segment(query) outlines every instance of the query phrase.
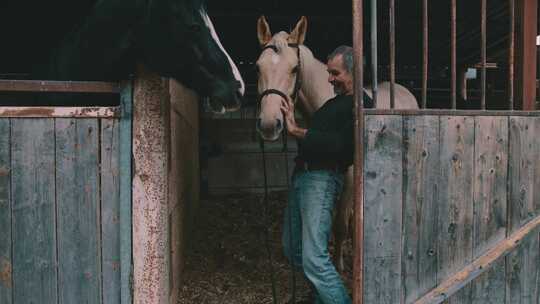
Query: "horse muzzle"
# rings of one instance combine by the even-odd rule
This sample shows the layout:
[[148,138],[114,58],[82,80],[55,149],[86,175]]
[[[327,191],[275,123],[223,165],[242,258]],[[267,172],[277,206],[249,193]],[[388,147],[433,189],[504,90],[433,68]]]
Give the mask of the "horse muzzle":
[[265,123],[260,117],[256,122],[256,129],[263,139],[267,141],[274,141],[278,139],[280,135],[284,128],[283,122],[279,119],[275,119],[274,123]]

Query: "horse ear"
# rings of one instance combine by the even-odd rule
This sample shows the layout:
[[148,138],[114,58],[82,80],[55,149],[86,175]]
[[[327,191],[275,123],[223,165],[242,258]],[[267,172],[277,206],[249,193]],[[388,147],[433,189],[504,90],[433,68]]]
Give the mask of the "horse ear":
[[271,33],[270,28],[268,24],[264,15],[263,15],[258,19],[257,24],[257,33],[259,42],[261,46],[265,46],[271,39]]
[[307,18],[303,15],[296,25],[294,29],[289,36],[288,41],[290,43],[304,44],[303,43],[305,39],[305,38],[307,27]]

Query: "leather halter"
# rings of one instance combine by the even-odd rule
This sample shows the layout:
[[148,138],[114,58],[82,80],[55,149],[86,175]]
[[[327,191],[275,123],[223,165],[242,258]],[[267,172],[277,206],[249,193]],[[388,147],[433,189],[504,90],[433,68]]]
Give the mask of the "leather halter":
[[[294,102],[296,99],[299,91],[301,87],[301,76],[300,78],[301,68],[300,48],[299,44],[293,43],[288,43],[288,46],[292,48],[296,48],[297,52],[298,62],[296,74],[295,85],[292,93],[290,97]],[[279,90],[275,89],[267,89],[262,92],[259,96],[258,100],[259,104],[266,95],[274,94],[278,95],[287,101],[287,95],[283,92]],[[269,44],[263,47],[262,50],[263,51],[267,49],[272,49],[276,53],[280,52],[279,51],[276,45]]]

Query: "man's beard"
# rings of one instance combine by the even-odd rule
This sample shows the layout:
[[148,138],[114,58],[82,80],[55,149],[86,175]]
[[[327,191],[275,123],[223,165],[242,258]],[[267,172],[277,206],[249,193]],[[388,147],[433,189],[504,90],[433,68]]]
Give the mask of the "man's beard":
[[341,86],[335,85],[333,87],[334,92],[336,95],[340,95],[344,94],[344,90]]

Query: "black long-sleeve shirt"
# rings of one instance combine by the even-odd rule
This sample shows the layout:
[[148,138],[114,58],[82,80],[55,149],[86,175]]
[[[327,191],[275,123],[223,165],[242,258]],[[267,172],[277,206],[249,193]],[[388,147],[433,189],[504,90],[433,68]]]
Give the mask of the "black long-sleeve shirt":
[[[314,113],[310,121],[310,125],[304,139],[299,140],[299,151],[298,158],[309,163],[324,162],[338,162],[342,167],[347,167],[352,164],[353,160],[354,144],[354,103],[352,95],[338,95],[328,101]],[[364,108],[373,108],[372,100],[364,93]]]

